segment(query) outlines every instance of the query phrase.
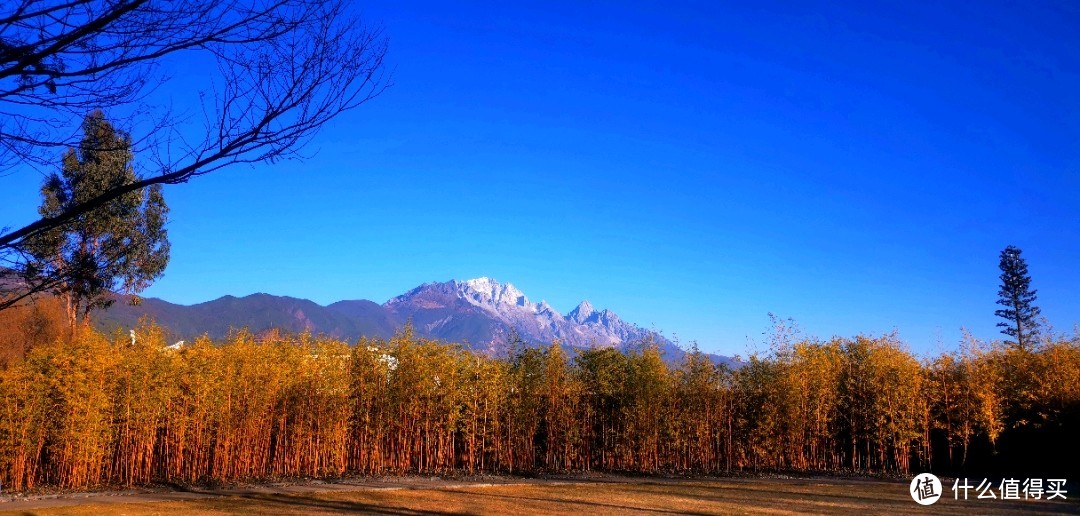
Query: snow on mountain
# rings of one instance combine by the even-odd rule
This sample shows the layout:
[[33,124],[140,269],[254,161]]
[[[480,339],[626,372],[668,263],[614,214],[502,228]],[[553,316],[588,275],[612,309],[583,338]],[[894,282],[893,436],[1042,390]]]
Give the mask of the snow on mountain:
[[502,306],[511,307],[521,307],[535,311],[535,307],[528,301],[527,297],[510,283],[502,284],[495,280],[485,277],[474,279],[461,282],[453,281],[459,292],[466,300],[477,306],[497,309]]
[[578,324],[583,324],[593,315],[594,310],[591,304],[588,300],[584,300],[573,310],[567,315],[567,318]]
[[388,301],[385,306],[414,321],[420,330],[438,338],[450,338],[455,336],[443,333],[470,328],[469,338],[471,342],[493,349],[505,345],[514,333],[527,342],[549,343],[557,340],[569,345],[581,347],[616,346],[645,338],[652,332],[623,321],[614,313],[606,309],[598,311],[586,300],[565,316],[554,309],[544,301],[534,303],[514,285],[486,277],[462,281],[454,280],[443,283],[429,283]]

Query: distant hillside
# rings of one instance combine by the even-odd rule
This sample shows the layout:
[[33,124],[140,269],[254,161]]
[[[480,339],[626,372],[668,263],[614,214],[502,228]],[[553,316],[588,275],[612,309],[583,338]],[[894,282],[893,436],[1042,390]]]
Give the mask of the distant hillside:
[[[230,296],[190,306],[178,305],[154,298],[144,299],[138,307],[121,302],[96,316],[95,324],[103,331],[133,327],[143,317],[148,317],[169,330],[178,338],[190,339],[205,334],[219,339],[233,330],[245,328],[257,333],[276,328],[286,332],[312,331],[351,341],[363,336],[387,338],[410,321],[419,336],[463,343],[488,354],[503,352],[514,335],[526,344],[547,344],[557,340],[570,348],[616,347],[622,349],[649,339],[656,341],[668,361],[680,361],[685,352],[660,335],[622,320],[610,309],[597,310],[586,300],[564,316],[545,302],[534,303],[512,285],[485,278],[472,280],[440,282],[424,284],[381,305],[367,300],[345,300],[323,306],[308,300],[259,293],[239,298]],[[715,362],[734,364],[729,357],[713,356]]]
[[388,318],[378,305],[369,301],[343,301],[334,305],[367,303],[377,308],[371,311],[355,310],[351,313],[338,307],[325,307],[308,300],[260,293],[243,297],[225,296],[215,300],[188,306],[175,304],[154,298],[146,298],[136,307],[119,301],[94,319],[99,329],[110,331],[117,327],[131,328],[143,317],[148,317],[183,338],[192,338],[204,334],[214,338],[224,337],[232,330],[246,328],[257,333],[274,328],[293,333],[309,330],[313,332],[351,340],[360,336],[383,337],[391,336],[399,325]]

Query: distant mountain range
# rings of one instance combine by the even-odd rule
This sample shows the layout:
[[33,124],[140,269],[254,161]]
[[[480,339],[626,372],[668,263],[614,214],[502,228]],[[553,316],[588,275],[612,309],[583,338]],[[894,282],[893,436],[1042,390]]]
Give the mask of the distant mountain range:
[[[213,338],[222,338],[232,330],[244,328],[258,334],[274,328],[287,332],[311,331],[353,341],[361,336],[388,338],[411,320],[415,333],[425,337],[465,344],[475,350],[490,354],[502,352],[515,335],[527,344],[548,344],[557,340],[570,348],[616,347],[623,350],[650,338],[655,340],[668,361],[680,361],[685,352],[659,334],[622,320],[610,309],[597,310],[586,300],[564,316],[545,302],[533,303],[513,285],[484,277],[472,280],[426,283],[381,305],[367,300],[345,300],[323,306],[309,300],[259,293],[240,298],[229,296],[190,306],[180,305],[154,298],[145,298],[137,307],[120,302],[95,316],[98,328],[109,332],[118,327],[131,328],[143,317],[149,317],[181,338],[190,339],[206,333]],[[713,356],[713,361],[734,364],[729,357]]]

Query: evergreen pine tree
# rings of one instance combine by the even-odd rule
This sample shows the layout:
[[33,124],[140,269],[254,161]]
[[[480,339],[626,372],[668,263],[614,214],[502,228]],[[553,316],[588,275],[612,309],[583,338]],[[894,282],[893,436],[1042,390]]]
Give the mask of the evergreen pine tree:
[[1018,248],[1010,245],[1001,252],[999,266],[1002,272],[1000,276],[1001,282],[997,304],[1004,306],[994,314],[1006,320],[996,324],[1002,328],[1001,333],[1017,339],[1015,343],[1020,350],[1029,349],[1039,333],[1037,318],[1041,312],[1039,308],[1033,304],[1036,299],[1036,290],[1031,290],[1031,280],[1026,262],[1021,256],[1022,251]]

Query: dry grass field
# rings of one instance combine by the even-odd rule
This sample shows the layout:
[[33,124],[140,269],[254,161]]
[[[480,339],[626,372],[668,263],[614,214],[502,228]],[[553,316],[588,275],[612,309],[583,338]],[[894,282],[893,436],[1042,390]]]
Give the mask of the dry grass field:
[[147,514],[304,514],[359,513],[405,515],[442,514],[900,514],[922,513],[955,514],[1080,513],[1080,503],[1053,501],[954,500],[947,496],[931,507],[917,506],[907,494],[907,483],[852,479],[763,479],[759,478],[685,479],[604,477],[584,480],[527,480],[502,478],[487,482],[461,482],[413,478],[283,486],[261,486],[220,490],[170,491],[150,491],[115,494],[68,495],[0,502],[0,514],[140,515]]

